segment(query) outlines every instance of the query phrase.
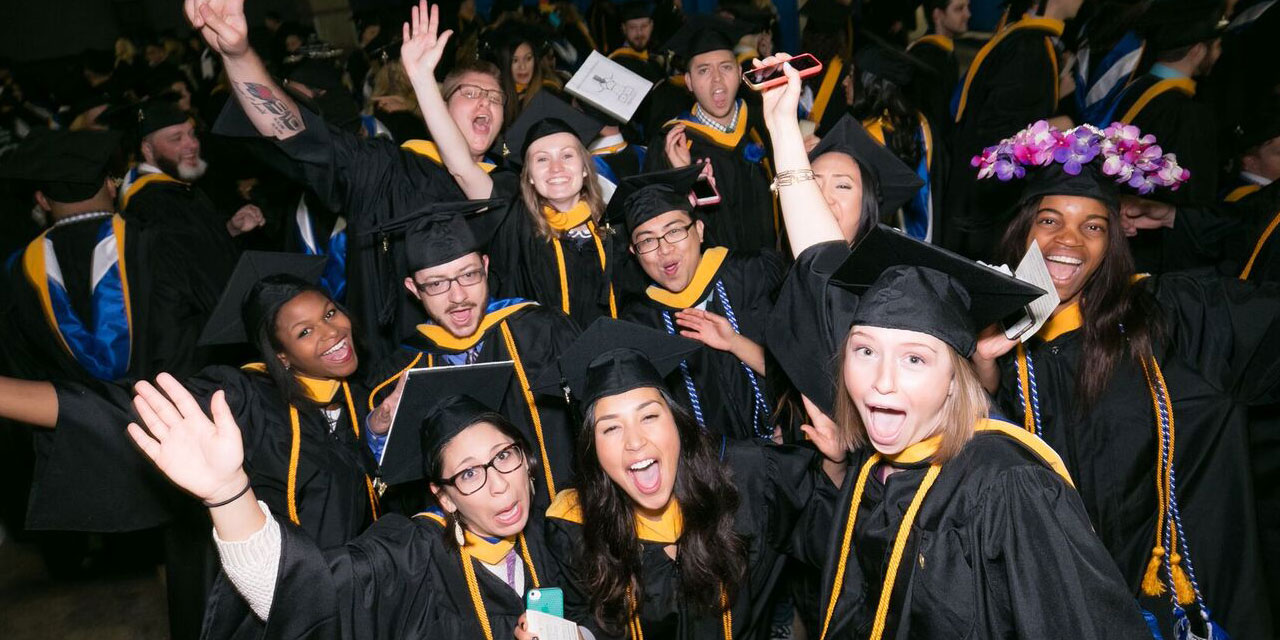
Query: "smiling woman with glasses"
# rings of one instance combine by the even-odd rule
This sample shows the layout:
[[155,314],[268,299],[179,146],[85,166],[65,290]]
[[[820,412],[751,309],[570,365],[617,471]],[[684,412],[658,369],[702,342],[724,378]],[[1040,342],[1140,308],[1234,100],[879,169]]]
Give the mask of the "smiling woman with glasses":
[[525,462],[523,449],[514,442],[498,451],[490,461],[484,464],[467,467],[442,480],[441,484],[451,486],[464,496],[473,494],[482,489],[487,482],[489,476],[488,472],[490,468],[502,474],[509,474],[520,468]]

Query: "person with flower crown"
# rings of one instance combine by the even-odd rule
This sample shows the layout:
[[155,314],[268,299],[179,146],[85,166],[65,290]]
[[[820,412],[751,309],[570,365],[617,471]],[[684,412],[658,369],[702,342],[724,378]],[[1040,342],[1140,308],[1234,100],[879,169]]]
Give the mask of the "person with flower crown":
[[974,362],[1004,413],[1055,448],[1071,473],[1095,528],[1148,617],[1148,623],[1165,637],[1274,638],[1263,575],[1250,468],[1249,407],[1280,401],[1280,286],[1185,272],[1146,277],[1138,275],[1122,228],[1118,191],[1122,186],[1147,196],[1158,188],[1178,189],[1190,176],[1172,155],[1162,153],[1154,137],[1119,122],[1103,130],[1086,124],[1063,132],[1040,121],[973,158],[979,179],[1026,180],[1021,202],[1002,240],[1000,260],[1016,265],[1034,243],[1040,251],[1060,302],[1038,333],[1019,344],[992,330],[981,339]]

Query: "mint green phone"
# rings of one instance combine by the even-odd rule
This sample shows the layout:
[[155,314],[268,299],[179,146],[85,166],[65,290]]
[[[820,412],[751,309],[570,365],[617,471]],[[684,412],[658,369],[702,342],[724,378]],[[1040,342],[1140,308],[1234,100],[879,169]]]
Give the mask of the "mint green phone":
[[563,593],[560,588],[549,587],[529,590],[526,596],[526,606],[528,611],[535,611],[562,618],[564,617]]

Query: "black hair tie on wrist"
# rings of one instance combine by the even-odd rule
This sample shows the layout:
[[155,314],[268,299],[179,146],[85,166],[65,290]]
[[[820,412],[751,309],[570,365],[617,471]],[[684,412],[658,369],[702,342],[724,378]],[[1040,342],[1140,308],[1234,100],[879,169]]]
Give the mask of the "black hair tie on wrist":
[[227,505],[245,495],[250,489],[252,485],[251,481],[246,483],[245,487],[230,498],[220,502],[214,503],[210,503],[206,501],[202,501],[203,505],[208,508],[215,508]]

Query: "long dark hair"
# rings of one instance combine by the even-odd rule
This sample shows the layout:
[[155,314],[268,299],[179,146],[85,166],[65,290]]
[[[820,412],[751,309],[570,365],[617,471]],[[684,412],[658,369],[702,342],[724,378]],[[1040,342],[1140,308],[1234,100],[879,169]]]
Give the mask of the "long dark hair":
[[[1123,233],[1118,212],[1108,204],[1108,246],[1101,262],[1079,294],[1082,322],[1083,349],[1077,373],[1078,409],[1081,415],[1088,412],[1106,389],[1119,361],[1125,356],[1135,360],[1144,360],[1152,357],[1154,344],[1162,341],[1163,333],[1159,306],[1154,296],[1144,287],[1131,282],[1136,270],[1128,242]],[[1000,259],[1007,264],[1017,264],[1026,252],[1031,231],[1043,198],[1037,197],[1024,202],[1007,228],[1001,243]]]
[[[741,499],[710,441],[693,416],[674,401],[666,389],[658,389],[674,419],[681,446],[673,497],[681,506],[684,528],[678,544],[682,597],[704,610],[717,611],[721,608],[720,594],[722,587],[732,602],[745,573],[745,549],[732,526]],[[591,597],[594,617],[606,629],[621,629],[631,612],[626,592],[631,588],[636,602],[643,602],[642,549],[635,532],[635,511],[630,499],[599,465],[594,438],[595,406],[588,407],[579,437],[577,461],[578,490],[583,516],[584,543],[579,560]]]
[[251,343],[257,349],[270,377],[286,402],[292,404],[308,403],[315,404],[306,394],[294,375],[282,364],[277,356],[285,348],[277,336],[277,320],[282,307],[304,292],[314,292],[323,296],[345,315],[347,310],[335,301],[320,287],[295,276],[286,274],[274,274],[263,278],[253,285],[241,308],[242,320]]
[[[525,466],[531,479],[535,477],[540,468],[539,456],[530,455],[531,449],[527,439],[523,435],[505,416],[496,412],[486,412],[475,416],[458,434],[479,423],[487,423],[492,425],[505,436],[511,439],[519,448],[525,461]],[[452,438],[441,443],[439,447],[424,458],[426,476],[429,482],[437,484],[443,481],[443,451]],[[446,523],[440,532],[446,548],[457,549],[457,544],[453,529],[455,523],[466,528],[466,522],[459,513],[450,513],[441,508]],[[428,492],[432,502],[439,506],[438,498]],[[490,469],[494,474],[499,472]]]
[[851,112],[861,121],[883,117],[888,121],[888,126],[884,127],[885,146],[909,167],[916,168],[922,158],[916,131],[919,125],[917,110],[897,84],[881,76],[863,70],[857,74],[857,86]]

